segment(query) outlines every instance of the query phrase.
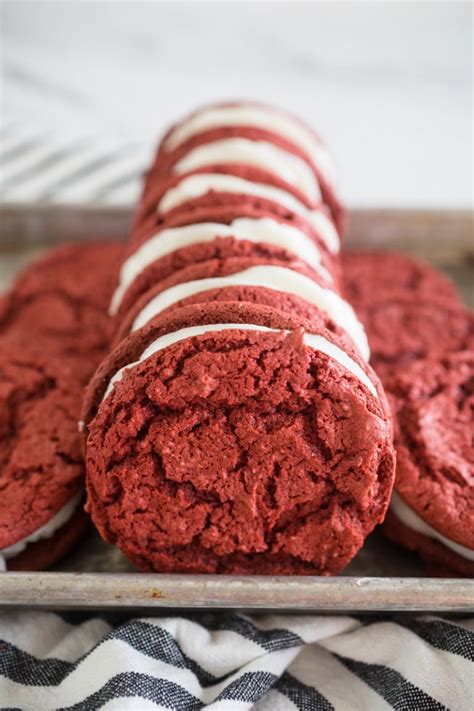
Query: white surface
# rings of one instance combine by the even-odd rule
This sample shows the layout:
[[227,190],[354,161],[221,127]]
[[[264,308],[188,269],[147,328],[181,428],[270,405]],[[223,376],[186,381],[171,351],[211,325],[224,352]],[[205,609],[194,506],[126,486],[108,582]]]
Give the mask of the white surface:
[[[139,156],[134,179],[163,129],[173,120],[206,101],[244,97],[266,100],[297,112],[324,135],[336,157],[346,198],[351,204],[451,206],[469,206],[472,201],[472,7],[467,3],[285,3],[21,2],[3,1],[2,104],[6,142],[8,125],[43,134],[43,140],[67,142],[83,135],[105,147],[109,158],[132,163],[135,155]],[[5,198],[45,196],[41,183],[27,172],[23,180],[8,183]],[[104,202],[133,198],[137,185],[117,185],[109,174],[103,192]],[[87,176],[73,181],[73,193],[92,199]],[[55,200],[67,186],[63,176],[48,190]]]

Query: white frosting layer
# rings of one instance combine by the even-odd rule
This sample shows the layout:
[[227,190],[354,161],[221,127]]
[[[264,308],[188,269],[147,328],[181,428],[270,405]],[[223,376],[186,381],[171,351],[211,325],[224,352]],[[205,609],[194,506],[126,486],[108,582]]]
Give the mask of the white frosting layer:
[[28,545],[36,542],[40,540],[49,538],[70,519],[71,519],[85,493],[81,490],[75,495],[44,525],[26,537],[18,541],[14,544],[6,548],[0,550],[0,570],[6,570],[5,561],[18,555],[24,551]]
[[470,549],[455,542],[441,534],[429,525],[407,505],[396,491],[393,491],[390,505],[390,509],[399,520],[405,525],[412,530],[434,540],[438,541],[458,555],[470,561],[474,561],[474,550]]
[[174,187],[165,192],[157,207],[157,212],[164,213],[192,199],[196,199],[212,191],[223,193],[231,193],[254,196],[277,203],[305,218],[319,234],[325,235],[327,245],[329,250],[334,253],[339,252],[340,242],[335,227],[331,232],[327,227],[327,218],[320,209],[311,210],[289,193],[281,189],[265,184],[249,181],[232,175],[222,174],[203,173],[188,176],[184,178]]
[[[269,244],[289,251],[313,268],[330,284],[333,280],[331,274],[321,265],[321,253],[316,244],[302,231],[290,225],[279,222],[271,218],[252,219],[243,217],[235,219],[230,225],[215,223],[200,223],[164,230],[144,242],[122,265],[118,286],[112,298],[110,310],[111,315],[116,314],[124,294],[136,277],[153,262],[175,251],[195,244],[213,242],[218,236]],[[321,239],[325,242],[334,230],[331,221],[321,212]]]
[[316,177],[313,171],[306,162],[299,157],[270,143],[262,141],[254,141],[243,138],[231,138],[214,141],[197,147],[191,150],[179,161],[175,164],[173,171],[179,174],[189,172],[211,165],[232,164],[252,166],[269,172],[299,189],[311,203],[321,202],[321,195]]
[[351,337],[363,357],[368,360],[370,353],[367,338],[363,328],[350,305],[331,289],[326,289],[307,276],[288,268],[271,265],[257,265],[227,276],[200,279],[175,285],[157,294],[139,313],[134,320],[131,330],[135,331],[143,326],[159,313],[180,300],[205,291],[232,286],[250,286],[263,287],[298,296],[322,310]]
[[[111,393],[115,383],[121,380],[125,371],[136,366],[157,352],[185,339],[204,335],[208,333],[215,333],[227,330],[284,333],[288,335],[289,331],[270,328],[254,324],[218,323],[216,324],[208,324],[183,328],[175,332],[165,334],[157,339],[147,347],[138,360],[121,368],[111,379],[104,395],[104,399]],[[304,333],[304,342],[308,347],[326,354],[350,372],[364,384],[374,396],[378,397],[376,389],[372,382],[361,367],[341,349],[323,337],[315,334]]]
[[244,103],[239,105],[229,106],[219,106],[206,108],[195,114],[186,121],[174,128],[167,137],[165,144],[165,149],[170,152],[190,138],[204,131],[216,128],[234,126],[256,127],[277,134],[296,145],[308,155],[316,166],[323,172],[329,181],[333,182],[334,170],[331,158],[326,148],[310,129],[290,115],[276,109],[261,105],[249,103]]

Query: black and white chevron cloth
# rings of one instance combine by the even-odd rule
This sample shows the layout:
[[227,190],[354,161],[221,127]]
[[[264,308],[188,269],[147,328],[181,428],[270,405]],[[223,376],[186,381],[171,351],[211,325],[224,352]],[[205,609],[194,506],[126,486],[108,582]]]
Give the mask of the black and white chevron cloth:
[[0,613],[0,708],[41,711],[58,709],[123,711],[127,710],[170,709],[182,711],[204,709],[239,711],[245,709],[319,711],[381,711],[387,709],[422,711],[442,710],[467,711],[474,709],[474,621],[451,620],[429,617],[364,618],[308,616],[276,616],[254,617],[230,614],[207,614],[129,619],[116,616],[86,617],[82,612],[62,616],[47,612]]
[[131,142],[120,136],[107,136],[99,133],[87,135],[83,127],[72,127],[68,131],[42,128],[37,123],[23,121],[11,111],[4,113],[0,126],[0,161],[2,165],[2,173],[0,183],[0,204],[27,205],[98,205],[111,207],[132,205],[138,196],[141,175],[150,158],[155,141]]

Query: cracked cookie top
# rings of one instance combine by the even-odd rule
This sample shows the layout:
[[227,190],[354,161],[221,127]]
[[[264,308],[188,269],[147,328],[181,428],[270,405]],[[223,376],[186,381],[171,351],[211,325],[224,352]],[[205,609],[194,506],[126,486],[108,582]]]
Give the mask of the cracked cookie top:
[[24,344],[41,343],[41,349],[55,356],[62,356],[74,362],[77,373],[83,382],[87,381],[109,347],[113,325],[107,311],[116,282],[120,263],[124,253],[124,245],[112,242],[63,245],[49,252],[43,257],[35,261],[20,274],[12,288],[0,302],[0,336],[3,342]]
[[62,360],[20,347],[2,344],[0,354],[0,549],[6,548],[35,531],[45,524],[82,488],[84,471],[77,425],[81,391],[75,379]]
[[473,549],[474,545],[474,469],[473,427],[474,413],[474,352],[466,351],[437,359],[433,358],[415,363],[386,384],[392,399],[396,423],[397,474],[395,488],[405,503],[427,523],[446,537]]

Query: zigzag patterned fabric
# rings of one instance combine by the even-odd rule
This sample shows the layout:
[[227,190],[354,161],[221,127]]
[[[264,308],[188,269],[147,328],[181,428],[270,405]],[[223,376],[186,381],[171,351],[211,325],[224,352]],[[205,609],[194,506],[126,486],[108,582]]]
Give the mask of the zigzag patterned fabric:
[[71,205],[132,206],[138,195],[141,175],[151,155],[152,146],[145,141],[131,143],[124,137],[93,134],[73,125],[69,130],[49,128],[35,122],[22,120],[13,112],[9,110],[3,112],[0,130],[0,160],[2,167],[0,190],[0,204],[33,205],[57,204]]
[[149,709],[197,710],[206,709],[241,711],[247,709],[317,711],[381,711],[387,709],[414,711],[465,711],[473,707],[474,622],[460,620],[448,621],[433,617],[374,620],[346,617],[286,616],[247,617],[242,615],[197,614],[192,616],[121,619],[117,616],[87,618],[83,613],[73,613],[63,617],[47,612],[19,612],[0,615],[0,702],[2,708],[83,710],[104,709],[145,711]]

